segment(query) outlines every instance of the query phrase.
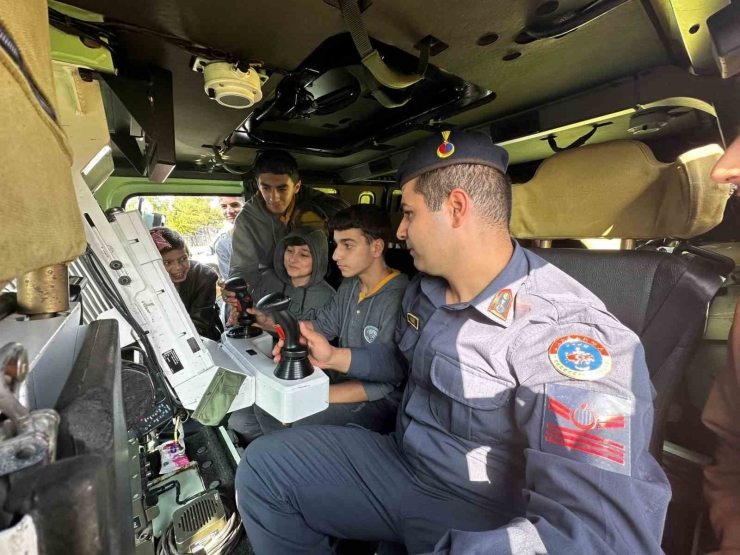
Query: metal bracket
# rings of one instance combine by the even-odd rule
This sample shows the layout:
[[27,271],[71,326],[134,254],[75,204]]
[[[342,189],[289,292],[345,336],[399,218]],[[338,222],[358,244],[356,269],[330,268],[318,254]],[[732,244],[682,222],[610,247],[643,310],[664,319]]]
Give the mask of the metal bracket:
[[[170,71],[154,67],[148,69],[143,79],[129,76],[101,74],[102,82],[107,86],[103,88],[103,95],[112,141],[140,174],[148,176],[150,181],[161,183],[166,180],[176,165],[172,76]],[[143,154],[131,131],[139,125],[143,131],[145,143]]]

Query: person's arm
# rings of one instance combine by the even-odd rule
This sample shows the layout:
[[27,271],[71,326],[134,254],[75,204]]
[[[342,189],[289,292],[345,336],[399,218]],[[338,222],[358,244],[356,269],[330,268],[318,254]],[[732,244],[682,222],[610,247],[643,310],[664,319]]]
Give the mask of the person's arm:
[[369,400],[365,392],[365,390],[361,382],[356,380],[349,381],[331,385],[329,391],[329,404],[338,404],[364,402]]
[[340,285],[340,289],[333,296],[330,302],[316,312],[315,316],[310,321],[311,325],[311,329],[320,333],[329,340],[331,340],[339,336],[341,330],[342,302],[344,290]]
[[[232,238],[232,247],[229,276],[222,276],[226,279],[238,276],[244,278],[247,283],[252,287],[256,287],[259,282],[260,274],[259,270],[260,254],[260,250],[257,244],[257,239],[248,225],[248,218],[246,213],[242,212],[237,217]],[[263,246],[263,249],[270,246]]]
[[[521,555],[560,554],[587,555],[662,555],[661,539],[666,511],[671,492],[664,474],[648,450],[653,418],[651,390],[643,349],[635,335],[622,329],[586,324],[571,324],[530,331],[512,349],[509,362],[519,384],[511,403],[517,425],[526,442],[526,488],[523,492],[527,505],[525,516],[513,520],[503,528],[480,532],[449,530],[435,546],[434,555],[476,555],[506,553]],[[612,370],[607,376],[591,381],[571,380],[556,372],[547,352],[556,340],[574,335],[586,336],[603,344],[611,357]]]
[[[375,343],[366,348],[353,349],[333,347],[323,335],[313,330],[308,322],[299,322],[301,341],[309,347],[309,359],[312,364],[322,369],[330,368],[341,373],[345,373],[354,378],[370,381],[391,382],[399,382],[406,379],[408,368],[408,362],[399,351],[395,344]],[[280,354],[284,341],[280,340],[273,350],[275,363],[280,361]]]
[[702,417],[704,424],[715,433],[718,439],[715,464],[704,469],[704,493],[709,507],[712,526],[720,541],[723,550],[731,551],[740,550],[740,418],[737,407],[740,402],[740,303],[736,309],[728,345],[728,366],[722,369],[716,378],[705,407]]
[[[398,321],[401,304],[402,293],[395,299],[391,299],[385,304],[379,320],[378,330],[378,334],[373,343],[380,343],[393,344],[396,331],[399,324]],[[361,381],[363,387],[366,395],[369,401],[376,401],[390,396],[398,387],[400,382],[387,382]]]
[[217,259],[217,263],[222,281],[228,279],[230,271],[231,249],[230,247],[231,243],[229,236],[223,236],[215,243],[215,252]]

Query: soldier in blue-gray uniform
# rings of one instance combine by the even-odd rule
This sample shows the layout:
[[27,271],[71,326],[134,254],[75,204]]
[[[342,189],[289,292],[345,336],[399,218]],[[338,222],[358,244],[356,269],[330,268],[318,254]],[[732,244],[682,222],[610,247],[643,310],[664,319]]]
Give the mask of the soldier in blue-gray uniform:
[[295,429],[256,440],[246,451],[237,473],[237,505],[257,555],[331,554],[330,537],[403,542],[410,553],[514,555],[556,554],[645,555],[662,553],[660,545],[670,490],[664,473],[648,451],[653,415],[652,390],[640,340],[606,311],[604,305],[583,286],[512,240],[508,230],[512,188],[505,175],[509,156],[481,133],[452,131],[419,142],[399,171],[404,218],[396,234],[407,243],[419,272],[406,291],[394,345],[374,344],[362,349],[334,349],[321,336],[302,326],[314,363],[358,379],[391,382],[408,379],[394,434],[384,436],[364,429],[317,426]]

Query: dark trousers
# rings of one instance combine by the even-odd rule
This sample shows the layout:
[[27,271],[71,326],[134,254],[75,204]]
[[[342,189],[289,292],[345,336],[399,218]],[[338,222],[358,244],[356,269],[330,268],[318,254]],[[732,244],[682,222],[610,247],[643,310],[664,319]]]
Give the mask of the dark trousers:
[[245,443],[251,442],[258,437],[293,427],[301,427],[311,425],[326,425],[343,426],[349,424],[357,425],[379,433],[390,433],[395,427],[398,402],[387,399],[381,399],[373,402],[346,403],[342,404],[332,404],[325,410],[300,420],[290,425],[284,425],[258,406],[249,407],[232,413],[229,419],[228,427],[236,432]]
[[257,555],[328,555],[332,553],[329,537],[349,539],[403,543],[411,554],[432,552],[436,544],[449,529],[473,531],[491,530],[506,524],[509,519],[420,483],[397,446],[394,434],[383,435],[355,427],[311,426],[292,429],[259,438],[247,448],[236,474],[237,504],[248,535]]

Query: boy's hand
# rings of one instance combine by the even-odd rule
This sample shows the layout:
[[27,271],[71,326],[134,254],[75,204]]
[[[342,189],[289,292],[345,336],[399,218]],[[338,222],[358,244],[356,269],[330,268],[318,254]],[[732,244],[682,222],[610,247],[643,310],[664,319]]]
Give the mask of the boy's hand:
[[236,293],[224,289],[225,283],[223,281],[218,283],[218,287],[220,288],[222,298],[225,303],[233,307],[238,310],[239,303],[236,297]]
[[[331,362],[335,349],[329,343],[324,336],[319,333],[312,330],[306,323],[299,321],[300,343],[308,346],[309,352],[309,360],[312,365],[322,369],[331,367]],[[273,350],[274,360],[277,364],[281,358],[281,351],[285,341],[281,339]]]
[[256,322],[255,326],[268,331],[274,331],[274,322],[272,317],[254,308],[250,308],[246,310],[251,315],[255,316]]

